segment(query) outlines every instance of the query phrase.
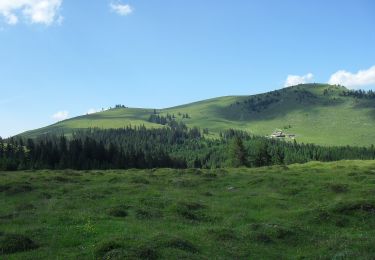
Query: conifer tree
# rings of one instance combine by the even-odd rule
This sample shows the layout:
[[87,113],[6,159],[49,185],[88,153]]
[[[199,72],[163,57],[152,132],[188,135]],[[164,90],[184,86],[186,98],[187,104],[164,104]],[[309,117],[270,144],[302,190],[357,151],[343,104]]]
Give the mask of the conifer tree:
[[231,141],[229,149],[230,153],[230,157],[231,165],[232,167],[236,167],[245,166],[246,164],[246,153],[242,139],[239,137],[234,137]]

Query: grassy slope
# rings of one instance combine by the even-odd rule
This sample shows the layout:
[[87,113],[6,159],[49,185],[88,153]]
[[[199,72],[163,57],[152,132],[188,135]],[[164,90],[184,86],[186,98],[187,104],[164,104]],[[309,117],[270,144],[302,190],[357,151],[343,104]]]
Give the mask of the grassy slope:
[[11,246],[16,251],[23,247],[17,240],[9,240],[6,234],[25,235],[40,247],[34,250],[5,255],[5,259],[101,259],[105,256],[117,256],[119,260],[128,257],[154,259],[158,257],[165,259],[321,259],[375,259],[375,199],[375,161],[344,161],[332,163],[310,163],[303,165],[282,166],[253,169],[236,169],[204,171],[159,169],[155,170],[101,171],[79,172],[72,171],[0,172],[0,250]]
[[[275,128],[282,128],[287,125],[293,126],[286,131],[297,135],[297,141],[315,143],[325,145],[357,145],[366,146],[375,143],[375,105],[363,100],[359,101],[350,97],[340,97],[339,93],[344,89],[326,85],[304,85],[281,90],[281,101],[258,112],[251,112],[241,102],[249,98],[245,96],[231,96],[212,99],[167,109],[157,110],[162,114],[169,114],[187,113],[192,117],[188,119],[177,118],[185,121],[186,125],[208,128],[213,136],[225,129],[234,128],[242,129],[260,135],[269,135]],[[162,127],[159,125],[146,122],[153,109],[115,109],[91,115],[75,118],[58,123],[52,126],[25,133],[25,136],[34,136],[45,132],[56,131],[68,132],[74,129],[92,127],[113,128],[143,124],[149,127]],[[302,91],[308,91],[317,97],[297,101],[298,93]],[[323,94],[324,89],[329,89],[330,93],[326,97]],[[263,97],[267,94],[262,94],[255,97]]]

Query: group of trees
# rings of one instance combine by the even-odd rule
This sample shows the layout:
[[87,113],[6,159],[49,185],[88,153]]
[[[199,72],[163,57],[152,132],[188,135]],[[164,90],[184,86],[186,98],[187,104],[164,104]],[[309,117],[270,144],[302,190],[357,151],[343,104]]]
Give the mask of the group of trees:
[[280,101],[280,93],[276,91],[271,92],[266,94],[262,94],[250,97],[242,101],[237,101],[237,102],[230,105],[232,107],[237,107],[239,106],[250,112],[256,112],[258,113],[266,109],[271,105]]
[[259,113],[267,109],[273,105],[282,101],[282,100],[286,100],[292,98],[299,103],[314,102],[319,98],[311,92],[298,86],[292,88],[273,91],[268,93],[252,96],[242,101],[237,101],[229,106],[237,109],[240,107],[249,112],[254,113]]
[[341,94],[341,96],[349,96],[361,99],[375,99],[375,92],[372,90],[367,91],[363,90],[346,90],[348,91],[343,91]]
[[296,89],[294,90],[295,96],[296,94],[295,100],[300,103],[305,103],[307,101],[312,101],[317,99],[318,97],[316,95],[309,91],[304,89]]
[[121,104],[119,104],[115,105],[115,107],[116,109],[121,108],[128,108],[126,106]]
[[259,97],[255,98],[251,98],[247,100],[244,101],[245,107],[249,110],[255,112],[261,112],[261,111],[266,109],[271,105],[275,103],[279,102],[279,100],[278,98],[270,97],[266,97],[262,98]]
[[92,129],[84,131],[77,131],[72,137],[68,139],[64,136],[47,135],[36,139],[30,139],[26,140],[14,138],[7,140],[6,146],[0,139],[0,169],[5,170],[30,169],[63,169],[67,168],[78,169],[99,169],[122,168],[151,168],[162,167],[183,168],[187,167],[185,161],[171,156],[170,151],[173,145],[183,144],[186,140],[198,138],[196,129],[189,129],[177,125],[173,128],[157,129],[147,129],[144,127],[107,130]]
[[[154,109],[154,113],[150,115],[148,120],[149,122],[158,124],[163,125],[170,125],[176,123],[174,122],[176,119],[176,117],[173,113],[172,115],[168,114],[166,116],[160,115]],[[186,113],[183,114],[179,113],[177,114],[183,118],[183,119],[187,119],[191,117]]]
[[280,164],[302,163],[310,161],[334,161],[344,159],[375,159],[375,147],[326,147],[309,144],[300,144],[296,142],[289,142],[250,135],[246,132],[235,130],[229,130],[221,133],[219,139],[206,139],[198,128],[188,129],[185,124],[176,122],[170,127],[159,129],[147,129],[143,127],[104,130],[96,129],[77,131],[71,137],[47,135],[34,139],[11,138],[6,140],[0,139],[0,170],[43,169],[64,169],[68,168],[81,170],[86,169],[99,169],[154,168],[160,167],[179,168],[189,167],[200,168],[237,167],[242,166],[255,167]]
[[169,115],[169,114],[166,116],[159,115],[154,113],[155,114],[151,114],[148,120],[149,122],[162,125],[166,125],[172,121],[176,120],[175,119],[175,116]]

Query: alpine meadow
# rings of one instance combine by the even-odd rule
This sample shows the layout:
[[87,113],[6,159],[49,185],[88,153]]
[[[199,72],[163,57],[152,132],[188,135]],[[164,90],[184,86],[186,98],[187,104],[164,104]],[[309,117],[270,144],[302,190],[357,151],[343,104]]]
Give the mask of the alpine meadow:
[[0,0],[0,171],[0,259],[330,259],[375,259],[375,35],[373,30],[375,3],[370,0],[296,2],[289,0],[219,2],[210,0],[185,3],[167,0],[153,2],[141,0],[102,1],[36,0]]

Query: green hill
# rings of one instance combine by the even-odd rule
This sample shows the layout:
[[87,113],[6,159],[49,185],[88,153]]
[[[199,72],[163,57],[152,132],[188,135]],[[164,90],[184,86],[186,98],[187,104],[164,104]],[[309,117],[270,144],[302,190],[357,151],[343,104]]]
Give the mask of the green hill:
[[[216,136],[225,129],[233,128],[245,130],[258,135],[269,135],[276,129],[281,129],[288,134],[294,134],[297,141],[325,145],[354,145],[367,146],[375,143],[375,100],[343,95],[347,88],[322,84],[306,84],[291,87],[267,93],[250,96],[230,96],[211,99],[171,108],[156,110],[157,115],[161,116],[174,115],[177,121],[182,121],[191,127],[196,126],[202,129],[208,129],[209,136]],[[94,127],[105,128],[119,128],[129,126],[144,125],[148,127],[163,127],[163,125],[149,122],[149,117],[155,113],[154,109],[124,108],[117,108],[94,114],[82,116],[63,121],[50,126],[21,134],[27,137],[33,137],[47,133],[63,133],[68,134],[77,129]]]

